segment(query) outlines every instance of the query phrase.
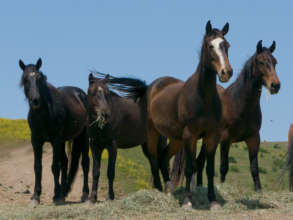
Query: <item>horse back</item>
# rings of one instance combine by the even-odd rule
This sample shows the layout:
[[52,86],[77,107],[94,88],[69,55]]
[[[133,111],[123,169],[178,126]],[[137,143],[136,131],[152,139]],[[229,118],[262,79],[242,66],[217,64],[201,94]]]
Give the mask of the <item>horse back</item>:
[[87,101],[85,92],[79,88],[75,87],[71,87],[67,86],[69,87],[59,87],[58,90],[59,91],[64,103],[65,112],[66,112],[64,123],[64,133],[63,135],[65,139],[67,139],[71,137],[73,138],[79,135],[86,126],[87,118]]

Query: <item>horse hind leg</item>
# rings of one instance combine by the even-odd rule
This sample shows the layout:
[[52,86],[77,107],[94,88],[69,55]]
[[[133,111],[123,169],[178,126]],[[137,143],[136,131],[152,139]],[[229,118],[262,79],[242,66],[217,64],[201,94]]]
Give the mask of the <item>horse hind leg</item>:
[[69,172],[67,178],[67,185],[65,193],[65,196],[67,196],[71,190],[71,188],[77,173],[79,164],[79,159],[81,154],[80,145],[80,140],[79,138],[75,138],[73,141],[72,149],[71,154],[71,159]]
[[159,171],[159,165],[158,150],[159,138],[160,134],[158,132],[155,128],[151,128],[148,132],[148,139],[146,143],[142,144],[142,148],[144,153],[147,157],[148,158],[150,163],[153,180],[153,183],[154,187],[160,191],[162,191],[163,190],[160,178]]
[[203,142],[202,145],[200,153],[197,158],[196,160],[197,162],[197,186],[201,187],[203,184],[203,177],[202,175],[205,163],[206,158],[206,154],[205,149],[206,151],[206,146]]
[[220,146],[221,152],[220,170],[221,178],[220,176],[220,180],[223,184],[225,181],[225,179],[229,169],[229,160],[228,156],[229,156],[230,143],[226,141],[224,142],[222,142]]
[[66,142],[62,143],[61,161],[61,180],[62,194],[65,196],[67,189],[67,176],[68,164],[68,160],[65,150],[65,143]]
[[262,190],[259,176],[258,159],[258,152],[259,150],[260,138],[258,134],[257,136],[249,138],[246,140],[245,141],[248,147],[250,163],[251,174],[254,182],[254,187],[256,192],[261,192]]

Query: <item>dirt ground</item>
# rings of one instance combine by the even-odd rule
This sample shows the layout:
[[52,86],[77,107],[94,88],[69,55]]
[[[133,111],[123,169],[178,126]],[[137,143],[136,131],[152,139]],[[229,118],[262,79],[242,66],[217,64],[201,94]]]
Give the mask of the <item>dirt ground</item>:
[[[1,145],[0,150],[0,199],[0,204],[25,204],[29,202],[34,188],[34,174],[33,165],[34,161],[32,148],[30,143],[26,143],[21,145],[9,146]],[[42,191],[41,200],[42,204],[52,203],[54,185],[53,176],[51,172],[52,151],[51,146],[47,144],[44,146],[43,161]],[[82,194],[83,178],[82,169],[79,170],[71,192],[66,201],[79,202]],[[89,185],[91,188],[91,173],[89,173]]]
[[[41,205],[34,209],[29,208],[30,198],[32,194],[34,185],[33,157],[32,146],[28,143],[23,144],[9,145],[0,145],[0,219],[114,219],[195,219],[237,219],[254,220],[293,219],[293,213],[291,209],[276,208],[272,209],[261,209],[241,211],[231,211],[220,210],[216,211],[202,210],[195,210],[189,211],[185,210],[179,206],[173,209],[174,213],[170,211],[162,210],[154,210],[159,207],[162,201],[156,201],[156,198],[151,202],[155,208],[150,209],[147,202],[142,204],[141,213],[137,211],[139,207],[138,200],[134,202],[138,207],[135,207],[132,202],[128,205],[129,195],[123,195],[118,183],[115,190],[118,199],[113,202],[106,201],[90,206],[81,205],[77,204],[80,200],[83,182],[83,176],[80,168],[71,192],[66,200],[70,202],[66,205],[57,207],[52,204],[53,190],[53,176],[51,172],[52,150],[49,145],[44,146],[43,163],[43,175],[42,182],[43,192],[41,198]],[[105,200],[107,193],[107,180],[101,180],[99,195],[99,200]],[[143,201],[148,199],[149,191],[146,196],[138,197]],[[91,172],[89,175],[89,184],[91,188]],[[134,211],[135,209],[135,214],[128,214]],[[163,199],[166,194],[162,194]]]

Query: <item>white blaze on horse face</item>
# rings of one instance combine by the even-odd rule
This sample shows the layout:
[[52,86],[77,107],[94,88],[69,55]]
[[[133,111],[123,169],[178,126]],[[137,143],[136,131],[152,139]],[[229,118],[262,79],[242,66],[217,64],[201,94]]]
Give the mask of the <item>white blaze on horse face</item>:
[[222,71],[223,70],[225,70],[225,65],[223,53],[221,49],[220,48],[220,44],[224,41],[223,38],[219,38],[221,37],[217,38],[211,41],[211,43],[213,46],[215,52],[218,56],[220,61]]
[[32,73],[29,73],[30,78],[31,77],[35,76],[36,73],[34,72],[30,72]]

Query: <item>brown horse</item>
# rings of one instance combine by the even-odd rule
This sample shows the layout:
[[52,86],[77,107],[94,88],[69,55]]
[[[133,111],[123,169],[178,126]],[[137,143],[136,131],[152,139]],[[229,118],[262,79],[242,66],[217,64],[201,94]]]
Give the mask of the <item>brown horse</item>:
[[286,165],[287,168],[288,166],[290,167],[289,170],[290,168],[289,175],[289,190],[292,191],[293,191],[293,124],[291,124],[289,129],[288,138],[288,157]]
[[[276,73],[275,68],[277,61],[272,54],[276,47],[275,42],[268,48],[262,46],[262,41],[259,41],[257,45],[255,54],[249,58],[235,82],[225,89],[218,85],[218,93],[219,93],[223,109],[222,113],[221,134],[221,165],[220,169],[221,177],[221,182],[224,182],[229,167],[229,162],[228,157],[230,145],[235,142],[245,141],[248,147],[249,157],[250,161],[251,173],[254,183],[255,191],[261,191],[261,185],[259,177],[258,162],[258,155],[260,140],[260,136],[259,132],[261,125],[262,115],[260,105],[260,99],[263,84],[268,89],[271,94],[277,94],[280,88],[280,82]],[[200,154],[197,160],[198,168],[197,185],[202,185],[202,170],[204,166],[205,143],[203,141],[203,146]],[[178,166],[178,164],[173,166]]]
[[[97,73],[95,78],[92,73],[89,75],[88,102],[89,134],[93,159],[93,181],[92,190],[90,198],[90,202],[96,202],[97,198],[97,191],[100,173],[101,156],[104,149],[106,148],[109,154],[108,167],[107,174],[109,182],[109,198],[113,200],[114,196],[113,184],[115,176],[115,164],[117,153],[117,148],[121,148],[123,149],[135,147],[141,145],[145,155],[149,160],[152,168],[153,166],[153,160],[150,158],[145,144],[147,139],[147,113],[146,102],[142,99],[138,100],[130,98],[125,98],[120,96],[110,89],[108,88],[108,84],[114,86],[125,78],[118,78],[100,73]],[[153,175],[154,185],[158,190],[162,190],[159,176]],[[127,79],[128,83],[132,82],[138,87],[145,87],[145,81]],[[166,147],[166,139],[161,138],[158,148],[160,149]],[[138,89],[134,91],[132,95],[141,93]]]
[[[42,63],[40,58],[36,64],[25,65],[23,61],[19,60],[19,65],[23,72],[21,80],[21,86],[23,86],[25,95],[28,100],[30,107],[28,115],[28,121],[31,132],[31,141],[34,153],[34,162],[35,182],[34,193],[31,199],[34,203],[39,204],[42,189],[41,185],[42,173],[42,160],[43,144],[47,141],[51,143],[53,148],[53,160],[51,169],[54,176],[54,184],[55,184],[53,201],[56,203],[63,202],[70,189],[77,172],[80,157],[82,154],[82,165],[84,177],[84,181],[82,201],[86,200],[89,192],[88,183],[89,159],[88,153],[89,149],[87,130],[87,105],[86,94],[80,89],[76,87],[61,87],[57,88],[47,82],[47,78],[40,70]],[[68,161],[65,150],[65,141],[73,140],[72,157],[70,170],[67,175]],[[60,176],[61,172],[61,185],[59,181]]]
[[[161,155],[157,146],[160,135],[170,138],[172,142],[180,142],[183,140],[187,153],[188,162],[186,168],[186,189],[184,205],[191,206],[190,199],[190,182],[192,174],[195,170],[195,164],[196,146],[192,146],[191,141],[204,137],[207,144],[207,153],[208,165],[207,169],[209,186],[208,193],[208,197],[211,202],[216,201],[213,179],[214,175],[214,157],[220,136],[221,105],[216,88],[216,74],[222,82],[227,82],[232,75],[232,69],[228,60],[228,52],[229,44],[223,36],[228,32],[229,26],[228,22],[221,31],[212,27],[209,20],[206,25],[206,32],[203,40],[199,64],[196,71],[186,82],[170,77],[163,77],[154,81],[146,90],[148,117],[148,134],[147,145],[151,158],[156,158],[157,164],[154,172],[158,173],[160,167],[165,169],[171,156],[178,152],[180,149],[167,148]],[[168,172],[163,172],[163,177],[166,184],[170,181]]]

